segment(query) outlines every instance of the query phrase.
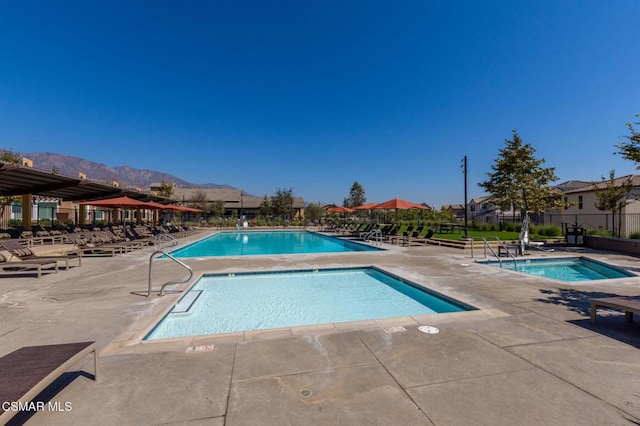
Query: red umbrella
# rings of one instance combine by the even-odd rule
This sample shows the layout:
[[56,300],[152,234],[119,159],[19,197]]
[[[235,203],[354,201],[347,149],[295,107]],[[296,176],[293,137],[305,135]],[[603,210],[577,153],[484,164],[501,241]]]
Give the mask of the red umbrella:
[[354,211],[355,210],[345,207],[340,206],[338,207],[332,207],[327,209],[326,212],[327,213],[353,213]]
[[90,205],[107,208],[127,208],[154,209],[154,207],[151,207],[148,203],[138,200],[124,196],[115,198],[100,200],[80,202],[81,205]]
[[371,209],[393,209],[397,210],[404,209],[429,209],[422,205],[418,204],[408,201],[401,199],[395,198],[376,205]]
[[374,208],[374,207],[378,205],[378,203],[369,203],[354,207],[354,210],[370,210]]

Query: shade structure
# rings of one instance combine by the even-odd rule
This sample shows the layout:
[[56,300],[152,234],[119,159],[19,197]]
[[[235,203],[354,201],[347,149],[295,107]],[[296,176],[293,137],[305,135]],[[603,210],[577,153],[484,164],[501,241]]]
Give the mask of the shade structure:
[[[97,207],[117,209],[136,209],[157,210],[158,208],[149,203],[123,196],[109,199],[90,201],[80,202],[81,205],[92,205]],[[126,220],[123,214],[123,230],[126,234]]]
[[149,203],[123,196],[115,198],[101,200],[89,201],[80,202],[81,205],[91,205],[99,207],[110,208],[128,208],[151,209],[157,209],[157,207],[152,207]]
[[354,206],[354,210],[372,210],[376,205],[377,207],[378,203],[368,203],[355,207]]
[[179,206],[172,206],[172,209],[176,211],[189,212],[200,213],[204,212],[200,209],[192,208],[193,207]]
[[371,209],[385,209],[389,210],[393,209],[397,210],[412,209],[429,209],[422,205],[401,199],[395,198],[376,205]]
[[326,212],[327,213],[353,213],[354,211],[355,210],[346,207],[340,206],[338,207],[332,207],[327,209]]
[[202,212],[202,210],[193,208],[168,204],[166,205],[150,201],[150,202],[145,203],[152,208],[160,210],[166,210],[184,212]]

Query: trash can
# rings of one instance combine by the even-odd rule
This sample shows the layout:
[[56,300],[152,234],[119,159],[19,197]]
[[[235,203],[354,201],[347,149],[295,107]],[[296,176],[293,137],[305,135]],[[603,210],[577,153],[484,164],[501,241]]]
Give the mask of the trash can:
[[581,227],[568,227],[565,234],[565,238],[568,245],[577,246],[583,245],[584,241],[585,229]]

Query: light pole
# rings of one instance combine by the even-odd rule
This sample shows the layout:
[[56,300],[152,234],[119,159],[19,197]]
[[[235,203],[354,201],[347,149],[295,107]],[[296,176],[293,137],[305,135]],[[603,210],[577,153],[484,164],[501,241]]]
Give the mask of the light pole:
[[464,178],[464,238],[466,239],[468,236],[468,203],[467,199],[468,195],[467,186],[467,156],[465,155],[463,160]]

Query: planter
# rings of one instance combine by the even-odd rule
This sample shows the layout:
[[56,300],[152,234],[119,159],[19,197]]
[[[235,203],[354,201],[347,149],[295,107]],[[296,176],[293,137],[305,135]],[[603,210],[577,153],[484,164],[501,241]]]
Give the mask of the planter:
[[593,236],[585,235],[585,246],[594,249],[619,252],[635,255],[640,255],[640,240],[620,238],[611,237]]

